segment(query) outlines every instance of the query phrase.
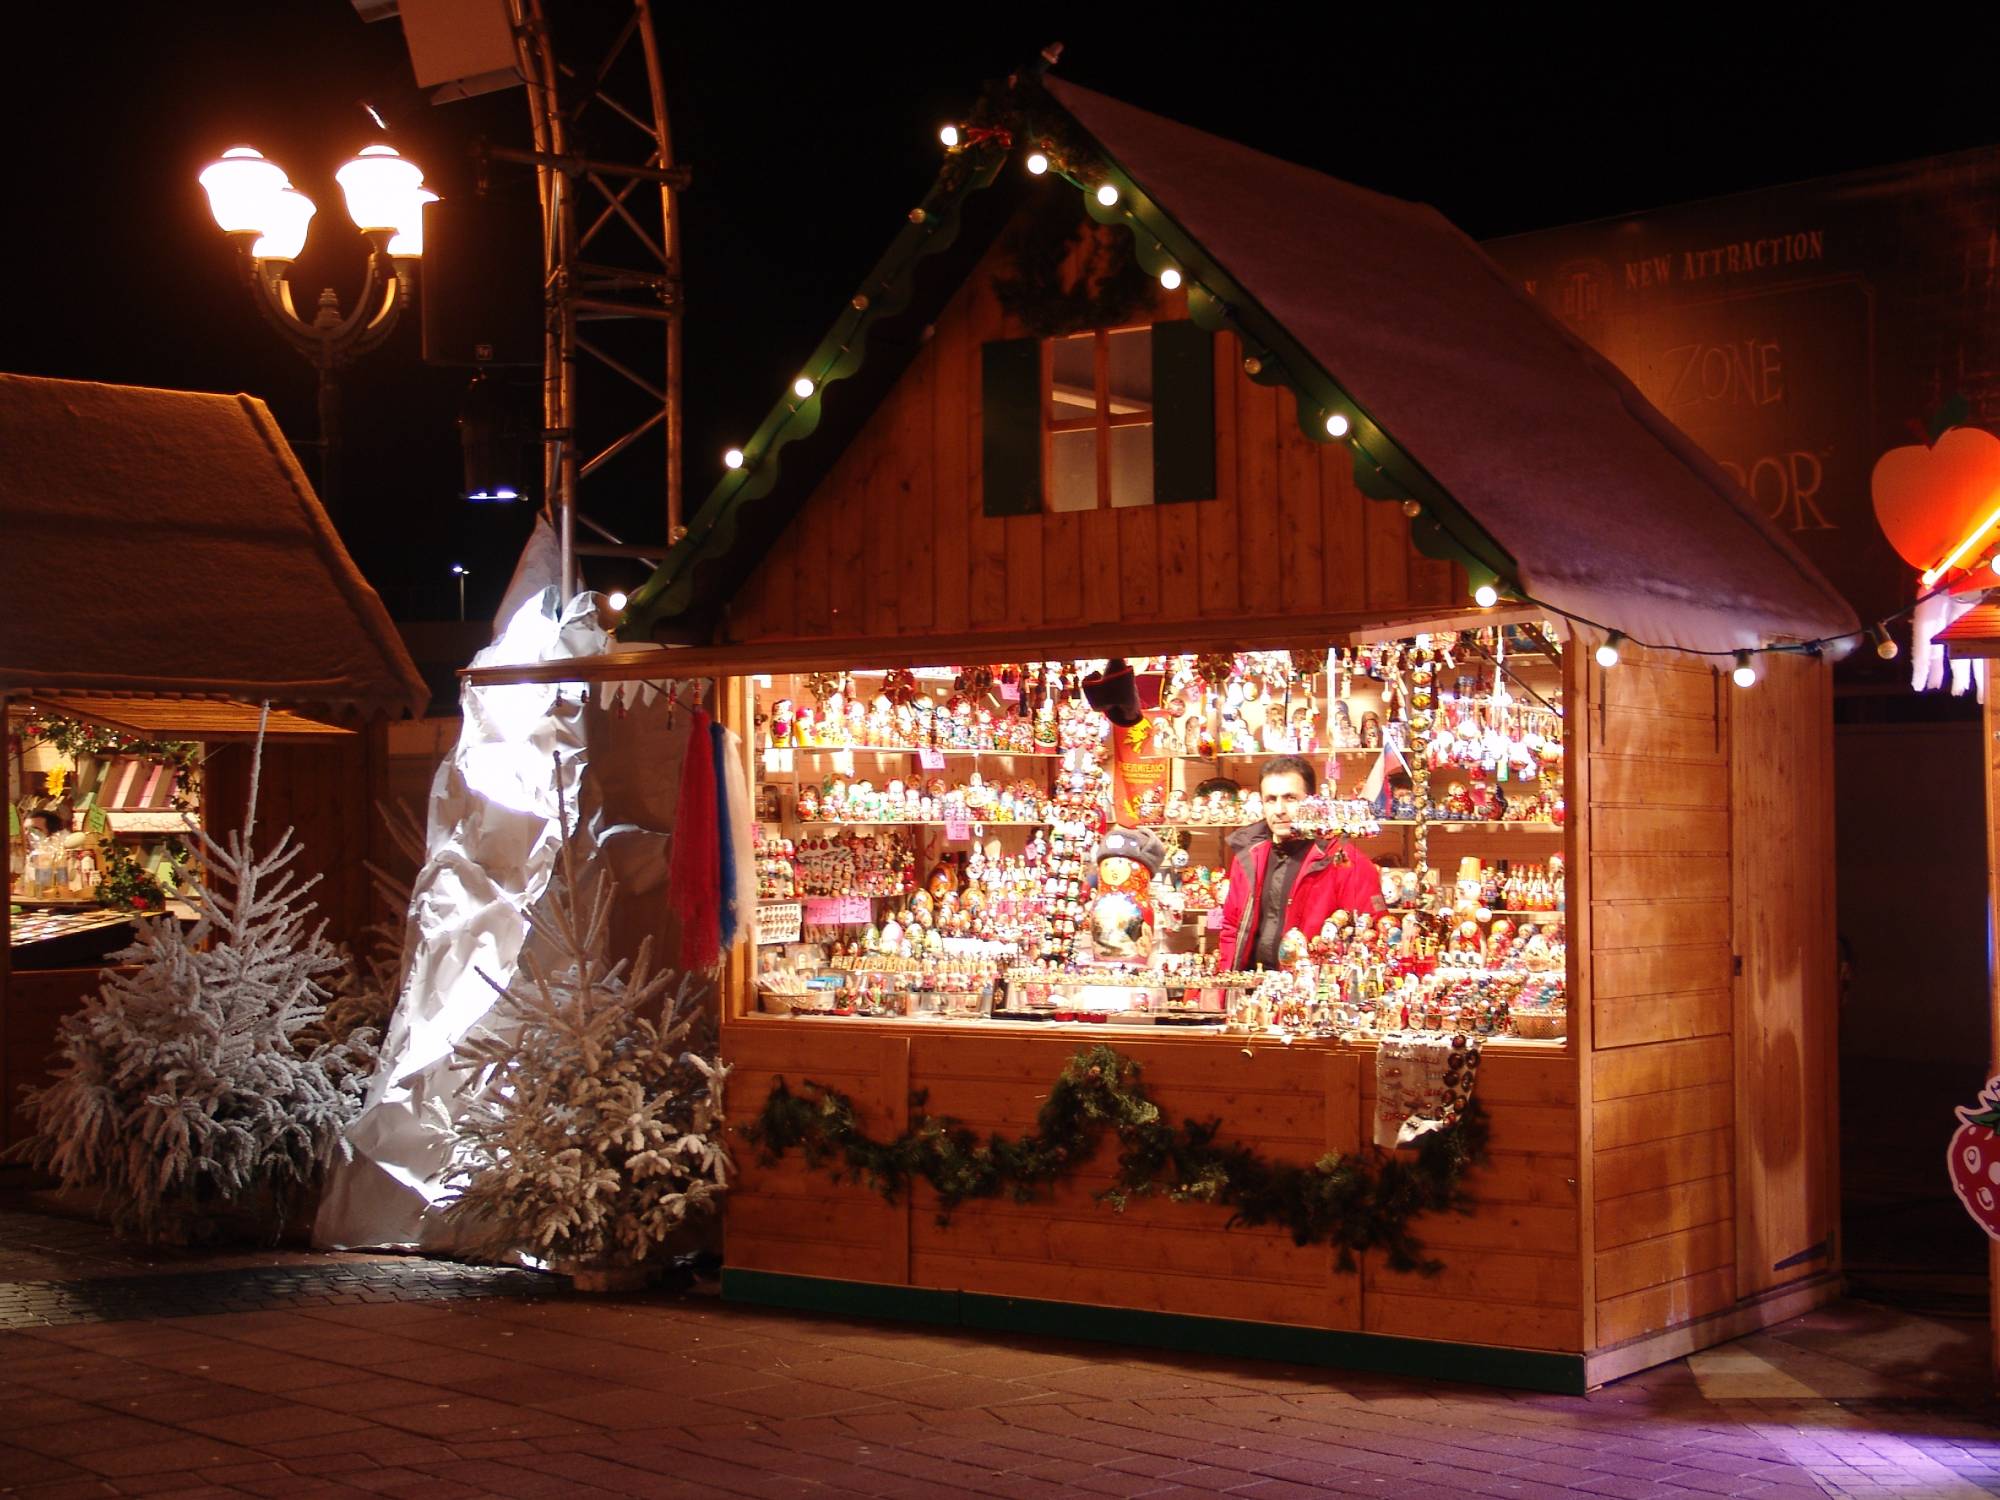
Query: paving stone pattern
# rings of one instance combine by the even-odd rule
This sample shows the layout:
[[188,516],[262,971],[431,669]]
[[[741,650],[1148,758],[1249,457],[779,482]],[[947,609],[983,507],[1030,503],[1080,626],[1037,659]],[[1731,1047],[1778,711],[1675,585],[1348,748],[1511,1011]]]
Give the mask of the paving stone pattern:
[[606,1497],[1245,1496],[1557,1497],[1800,1500],[1836,1496],[1952,1499],[2000,1494],[2000,1430],[1985,1411],[1960,1406],[1966,1382],[1939,1362],[1972,1358],[1984,1330],[1910,1321],[1854,1304],[1576,1399],[1041,1339],[1003,1339],[741,1308],[691,1294],[599,1299],[557,1294],[547,1278],[435,1263],[289,1256],[280,1264],[0,1283],[0,1493],[49,1499],[174,1492],[177,1496]]

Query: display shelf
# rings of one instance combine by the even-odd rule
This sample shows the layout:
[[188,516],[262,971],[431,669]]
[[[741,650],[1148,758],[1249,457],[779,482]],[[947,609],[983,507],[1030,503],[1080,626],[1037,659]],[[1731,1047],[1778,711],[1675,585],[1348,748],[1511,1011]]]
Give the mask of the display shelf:
[[[1489,918],[1510,917],[1530,918],[1561,917],[1566,914],[1559,910],[1541,910],[1489,908]],[[1453,916],[1451,912],[1437,911],[1425,908],[1387,907],[1384,913],[1392,915],[1422,914],[1446,918]]]
[[934,753],[947,758],[976,758],[984,756],[1020,758],[1062,759],[1061,750],[1020,750],[917,746],[840,746],[766,745],[765,752],[793,752],[817,756],[833,755],[843,753],[877,755],[912,755]]
[[993,820],[968,817],[963,819],[943,820],[865,820],[795,819],[800,827],[840,827],[863,828],[912,827],[944,827],[962,823],[969,828],[977,826],[982,832],[998,828],[1050,828],[1057,825],[1047,821]]
[[1385,818],[1377,820],[1379,828],[1402,827],[1416,827],[1421,823],[1429,828],[1456,831],[1472,829],[1512,829],[1556,833],[1562,832],[1566,825],[1538,820],[1460,819],[1430,819],[1426,820]]

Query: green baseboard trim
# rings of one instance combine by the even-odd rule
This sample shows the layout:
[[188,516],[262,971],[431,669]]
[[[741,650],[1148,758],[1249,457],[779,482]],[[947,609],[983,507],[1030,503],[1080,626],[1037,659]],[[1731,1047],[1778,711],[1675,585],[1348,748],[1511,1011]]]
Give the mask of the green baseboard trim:
[[1561,1394],[1582,1394],[1587,1388],[1584,1356],[1221,1318],[723,1268],[722,1295],[730,1301],[869,1318],[922,1322],[999,1333],[1027,1334],[1482,1384]]

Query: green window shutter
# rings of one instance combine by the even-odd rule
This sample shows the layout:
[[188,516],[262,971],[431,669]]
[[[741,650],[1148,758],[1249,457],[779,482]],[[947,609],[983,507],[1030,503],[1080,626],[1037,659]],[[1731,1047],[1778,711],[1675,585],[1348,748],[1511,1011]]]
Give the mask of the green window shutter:
[[1213,336],[1187,320],[1155,324],[1152,331],[1154,498],[1160,504],[1213,499],[1216,493]]
[[1043,510],[1041,404],[1041,347],[1036,338],[989,341],[982,346],[982,415],[983,513],[988,516],[1037,515]]

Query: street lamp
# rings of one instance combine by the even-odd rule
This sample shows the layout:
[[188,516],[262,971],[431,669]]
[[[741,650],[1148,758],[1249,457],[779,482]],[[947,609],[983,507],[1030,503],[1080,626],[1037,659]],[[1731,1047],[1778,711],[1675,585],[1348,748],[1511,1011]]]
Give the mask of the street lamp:
[[451,571],[457,577],[458,589],[459,618],[462,623],[466,618],[465,581],[470,571],[460,564],[454,563],[451,567]]
[[366,280],[353,312],[343,316],[334,290],[323,289],[310,321],[298,311],[287,272],[303,250],[316,205],[291,185],[285,172],[250,146],[233,146],[199,175],[216,222],[236,245],[247,283],[261,312],[287,342],[312,363],[317,371],[321,498],[329,513],[338,516],[338,404],[335,371],[382,343],[411,298],[423,245],[422,208],[438,196],[423,186],[422,170],[385,144],[367,146],[335,172],[351,219],[369,244]]

